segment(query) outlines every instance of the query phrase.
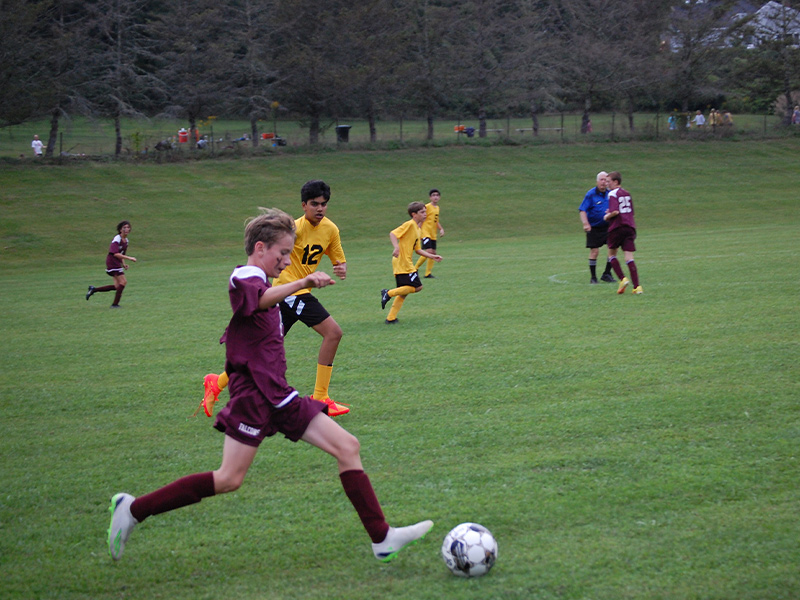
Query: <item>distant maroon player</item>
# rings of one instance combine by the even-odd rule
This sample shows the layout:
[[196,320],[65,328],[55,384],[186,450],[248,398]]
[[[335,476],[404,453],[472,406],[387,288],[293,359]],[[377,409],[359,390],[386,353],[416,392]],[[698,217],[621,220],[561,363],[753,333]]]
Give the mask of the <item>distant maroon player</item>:
[[116,291],[115,298],[110,308],[120,308],[119,302],[127,283],[125,272],[128,267],[126,260],[137,262],[136,258],[127,255],[128,243],[128,236],[131,230],[130,221],[124,220],[117,225],[117,235],[112,239],[106,258],[106,273],[114,279],[114,284],[99,287],[89,286],[86,295],[87,302],[93,294],[101,292]]
[[[335,283],[327,273],[316,271],[284,285],[271,285],[268,278],[277,278],[289,264],[295,240],[295,221],[281,210],[271,209],[251,220],[245,230],[246,266],[236,267],[229,279],[229,298],[233,314],[223,337],[226,347],[226,371],[229,375],[230,400],[217,417],[214,427],[225,434],[221,466],[216,470],[186,476],[148,494],[135,498],[131,494],[119,493],[113,496],[110,509],[112,515],[108,533],[109,553],[114,560],[120,560],[129,536],[134,527],[149,517],[199,502],[204,498],[237,490],[241,486],[263,440],[279,432],[293,442],[301,440],[326,452],[336,459],[341,483],[372,541],[372,551],[378,560],[388,562],[403,548],[425,536],[434,524],[428,520],[407,527],[393,528],[387,523],[370,481],[362,466],[359,441],[327,415],[328,405],[301,394],[287,383],[283,332],[279,302],[302,289],[324,287]],[[279,459],[280,469],[292,470],[289,456]]]
[[[629,283],[633,284],[632,294],[643,294],[639,281],[638,272],[634,259],[636,232],[636,226],[634,218],[634,207],[630,193],[621,187],[622,178],[620,173],[615,171],[609,174],[610,190],[608,199],[609,207],[604,219],[609,222],[607,245],[609,250],[609,262],[620,280],[617,293],[622,295]],[[617,254],[619,247],[623,250],[626,263],[630,272],[630,280],[625,276],[617,258]]]

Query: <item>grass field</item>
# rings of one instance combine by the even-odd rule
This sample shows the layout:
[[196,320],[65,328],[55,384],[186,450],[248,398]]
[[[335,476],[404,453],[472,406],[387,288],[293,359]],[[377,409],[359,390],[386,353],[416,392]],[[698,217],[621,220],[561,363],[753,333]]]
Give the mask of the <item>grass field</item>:
[[[798,140],[772,142],[519,147],[453,147],[422,150],[334,153],[167,165],[97,164],[0,168],[0,321],[3,330],[0,439],[0,562],[3,599],[443,599],[790,599],[800,597],[798,459],[800,436],[798,318],[800,228]],[[202,376],[221,367],[225,350],[216,342],[230,316],[225,283],[232,267],[244,261],[241,239],[244,219],[271,205],[299,214],[299,186],[309,178],[325,178],[334,190],[328,215],[339,225],[348,258],[348,279],[317,294],[345,331],[333,374],[332,396],[353,406],[340,423],[360,438],[364,463],[391,523],[404,524],[431,517],[437,524],[429,537],[387,566],[374,561],[366,536],[340,487],[333,459],[307,446],[276,438],[266,441],[240,491],[149,519],[134,531],[120,564],[110,560],[105,543],[109,498],[119,490],[141,495],[186,474],[217,468],[223,439],[207,418],[187,419],[200,400]],[[634,199],[639,230],[637,261],[645,294],[617,296],[613,285],[588,286],[587,252],[576,208],[600,168],[620,170]],[[394,328],[384,326],[378,290],[392,285],[388,231],[405,219],[407,202],[424,199],[430,186],[442,189],[443,260],[419,295],[409,297]],[[438,553],[447,530],[467,519],[489,526],[499,541],[499,561],[488,577],[469,581],[450,576]],[[104,253],[122,218],[132,220],[130,254],[140,259],[129,271],[122,311],[110,311],[110,293],[83,300],[88,284],[105,284]],[[290,383],[310,394],[320,337],[296,327],[286,339]]]

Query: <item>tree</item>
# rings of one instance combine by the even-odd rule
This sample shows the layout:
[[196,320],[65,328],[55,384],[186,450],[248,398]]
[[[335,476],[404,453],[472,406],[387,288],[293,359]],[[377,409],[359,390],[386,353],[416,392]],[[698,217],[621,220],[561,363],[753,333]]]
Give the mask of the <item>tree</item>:
[[221,43],[226,55],[228,85],[224,86],[225,96],[221,104],[226,113],[246,116],[250,123],[252,145],[256,147],[259,143],[258,120],[267,118],[272,114],[275,90],[280,84],[280,74],[273,58],[270,40],[276,36],[275,0],[229,0],[223,7],[223,16],[227,31]]
[[284,0],[276,6],[276,28],[272,38],[272,45],[275,50],[274,56],[280,72],[281,85],[277,93],[281,103],[292,111],[308,119],[309,129],[309,144],[318,144],[321,131],[321,121],[324,115],[329,114],[340,83],[337,76],[337,64],[331,60],[335,53],[336,40],[340,37],[339,29],[343,0]]
[[402,30],[398,25],[402,20],[396,6],[389,0],[366,0],[345,7],[338,21],[341,25],[335,51],[335,61],[338,65],[339,80],[338,95],[335,99],[336,106],[342,111],[353,112],[367,116],[371,143],[377,140],[376,122],[379,113],[385,109],[391,98],[391,90],[395,87],[399,71],[397,57],[402,55]]
[[88,17],[85,26],[87,35],[83,39],[89,51],[82,57],[86,64],[83,71],[90,75],[83,86],[95,113],[112,118],[115,126],[115,154],[120,155],[122,148],[121,118],[125,116],[134,117],[145,117],[147,111],[153,108],[157,100],[163,100],[167,94],[165,85],[156,74],[158,59],[155,42],[149,36],[146,28],[151,0],[97,0],[87,4]]
[[452,73],[448,68],[448,49],[450,42],[452,6],[447,0],[397,0],[395,11],[403,17],[399,20],[402,44],[405,50],[399,57],[395,82],[397,86],[392,103],[399,111],[402,117],[408,110],[422,114],[427,121],[426,140],[434,139],[434,122],[439,109],[447,104],[453,81]]
[[583,109],[581,133],[590,132],[590,114],[594,103],[601,99],[607,103],[619,79],[622,65],[625,57],[616,32],[626,16],[626,3],[616,3],[605,0],[560,0],[556,18],[553,24],[553,32],[560,42],[563,57],[559,71],[561,84],[566,93]]
[[81,84],[86,81],[87,75],[81,68],[86,64],[82,59],[84,47],[79,43],[81,31],[86,18],[85,4],[77,0],[52,0],[42,5],[41,20],[37,27],[38,35],[29,42],[40,45],[37,55],[39,71],[35,84],[47,90],[38,97],[39,102],[35,107],[37,115],[50,114],[50,128],[45,156],[52,157],[58,137],[60,118],[72,112],[89,113],[88,103],[80,91]]
[[518,18],[511,23],[511,36],[517,42],[509,58],[510,73],[509,100],[524,107],[532,119],[532,135],[537,137],[539,128],[538,114],[545,110],[559,108],[562,89],[558,83],[558,67],[561,57],[560,49],[556,38],[552,35],[554,15],[552,9],[552,3],[546,0],[520,0],[518,4],[519,10]]
[[800,50],[796,47],[800,41],[800,11],[793,8],[786,2],[782,4],[773,1],[768,3],[759,10],[753,22],[756,28],[756,34],[761,41],[758,50],[759,63],[762,69],[761,74],[774,81],[783,97],[784,112],[781,121],[785,125],[790,125],[794,105],[792,92],[800,83]]
[[188,121],[190,137],[197,134],[197,122],[211,114],[221,105],[223,98],[230,94],[232,84],[227,75],[229,66],[220,40],[227,34],[221,14],[221,4],[213,0],[173,0],[162,5],[167,9],[151,24],[149,31],[159,41],[163,67],[159,71],[160,77],[168,87],[169,98],[163,112],[166,117],[184,118]]
[[[687,0],[672,8],[667,39],[669,47],[667,76],[674,98],[680,104],[682,112],[688,112],[691,106],[705,99],[718,95],[721,91],[713,85],[712,80],[716,50],[730,34],[731,25],[726,25],[723,18],[732,6],[732,0],[727,0],[711,4],[701,0]],[[735,23],[732,27],[738,27],[740,23]]]
[[518,17],[514,4],[505,0],[472,0],[460,3],[455,22],[455,27],[458,32],[460,42],[454,55],[456,59],[454,63],[459,89],[466,103],[470,104],[477,114],[479,125],[479,137],[487,137],[486,124],[487,112],[506,95],[513,57],[514,38],[510,35],[513,23]]
[[47,7],[45,3],[22,0],[0,0],[0,63],[4,66],[0,72],[0,127],[20,123],[36,115],[42,107],[50,105],[48,74],[41,68],[41,60],[45,55],[45,48],[41,42],[44,32],[41,26]]
[[614,58],[618,63],[614,71],[614,82],[612,95],[617,102],[622,104],[627,115],[630,132],[635,130],[634,113],[638,106],[643,103],[660,106],[663,102],[659,88],[664,66],[661,37],[666,26],[669,14],[669,0],[631,0],[624,4],[616,15],[616,24],[611,34],[615,48]]

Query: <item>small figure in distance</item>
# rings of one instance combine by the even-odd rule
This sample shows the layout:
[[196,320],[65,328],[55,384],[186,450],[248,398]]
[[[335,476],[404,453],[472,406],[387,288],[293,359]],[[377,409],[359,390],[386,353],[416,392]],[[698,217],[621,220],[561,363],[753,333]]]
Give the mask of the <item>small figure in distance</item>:
[[31,144],[34,154],[36,158],[41,158],[43,154],[43,142],[40,140],[38,135],[34,135]]
[[[634,259],[636,232],[633,203],[630,193],[621,187],[622,175],[615,171],[608,175],[610,191],[609,196],[609,208],[604,220],[609,221],[608,241],[609,259],[615,272],[620,279],[617,294],[623,294],[629,283],[633,283],[632,293],[639,295],[643,293],[639,280],[638,271]],[[623,249],[626,262],[630,272],[630,280],[625,276],[617,258],[617,252],[619,247]]]
[[385,323],[390,324],[398,323],[397,316],[404,302],[407,295],[422,291],[422,285],[419,280],[419,276],[412,259],[414,252],[422,256],[438,262],[442,261],[442,256],[421,248],[421,233],[420,226],[424,221],[427,215],[425,205],[420,202],[413,202],[408,205],[407,211],[411,218],[390,232],[389,237],[393,246],[392,265],[397,287],[390,290],[386,289],[381,290],[381,306],[383,310],[391,298],[395,298]]
[[[432,189],[429,193],[429,202],[426,206],[426,218],[421,227],[421,248],[435,254],[437,250],[437,233],[443,237],[445,232],[439,220],[440,209],[439,204],[442,195],[438,189]],[[421,255],[415,266],[418,271],[422,264],[427,261],[426,266],[425,278],[435,278],[432,274],[434,260]]]
[[[609,223],[604,218],[608,208],[608,187],[607,174],[604,170],[596,175],[596,186],[587,191],[583,200],[579,207],[579,213],[583,228],[586,233],[586,248],[590,249],[589,256],[590,284],[597,284],[596,265],[600,249],[607,241]],[[616,281],[611,274],[611,262],[607,259],[604,271],[599,280],[612,283]]]
[[117,225],[117,234],[112,240],[106,258],[106,273],[113,278],[114,284],[99,287],[89,286],[86,296],[87,302],[93,294],[115,290],[116,292],[111,308],[120,308],[119,302],[127,284],[125,272],[128,268],[127,261],[137,262],[137,258],[127,255],[128,243],[128,236],[131,230],[130,221],[124,220]]

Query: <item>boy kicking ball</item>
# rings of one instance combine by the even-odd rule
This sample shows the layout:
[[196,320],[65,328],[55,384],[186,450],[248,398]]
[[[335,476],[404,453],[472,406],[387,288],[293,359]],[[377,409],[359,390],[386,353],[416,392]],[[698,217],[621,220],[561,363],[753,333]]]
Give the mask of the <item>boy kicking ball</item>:
[[289,264],[295,237],[295,221],[283,211],[271,208],[248,223],[245,230],[246,265],[235,268],[229,280],[229,294],[233,315],[223,337],[226,345],[226,371],[229,375],[230,400],[216,418],[214,427],[225,434],[221,465],[217,470],[188,475],[139,498],[126,493],[114,494],[110,505],[111,520],[108,532],[109,553],[114,560],[120,560],[133,528],[149,517],[199,502],[204,498],[237,490],[241,486],[262,441],[279,432],[293,442],[301,440],[325,451],[336,459],[341,483],[371,540],[374,557],[384,562],[390,561],[405,547],[423,538],[434,524],[429,519],[407,527],[393,528],[387,523],[370,481],[362,466],[358,440],[326,415],[327,405],[300,394],[285,380],[286,364],[278,302],[304,288],[321,288],[335,283],[327,273],[317,271],[289,284],[271,286],[268,278],[277,278]]

